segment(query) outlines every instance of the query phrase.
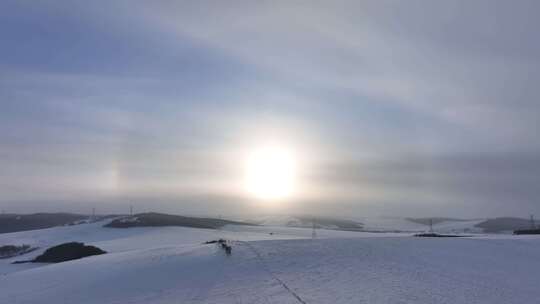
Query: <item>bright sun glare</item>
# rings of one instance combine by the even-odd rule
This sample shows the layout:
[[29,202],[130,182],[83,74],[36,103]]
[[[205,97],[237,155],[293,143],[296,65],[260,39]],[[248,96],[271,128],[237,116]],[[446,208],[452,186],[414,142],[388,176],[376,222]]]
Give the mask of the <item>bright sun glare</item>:
[[259,199],[266,200],[275,200],[284,199],[290,197],[295,190],[296,184],[296,161],[294,155],[291,150],[278,146],[265,146],[252,151],[248,156],[246,161],[245,184],[246,191],[251,195]]

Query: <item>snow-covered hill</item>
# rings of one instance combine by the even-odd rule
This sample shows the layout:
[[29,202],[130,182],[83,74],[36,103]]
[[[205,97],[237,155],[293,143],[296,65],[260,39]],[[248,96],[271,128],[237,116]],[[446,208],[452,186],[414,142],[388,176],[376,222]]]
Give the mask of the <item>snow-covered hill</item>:
[[[420,232],[429,230],[429,226],[417,223],[401,217],[357,217],[346,220],[361,223],[364,231],[385,231],[390,232],[394,231],[409,232]],[[482,233],[483,229],[474,226],[483,221],[482,219],[472,219],[474,220],[446,221],[441,222],[433,225],[434,230],[441,233]],[[302,221],[300,217],[285,215],[268,215],[256,218],[253,222],[266,226],[304,227],[309,228],[313,225],[308,221]],[[332,229],[340,229],[331,225],[326,226],[322,225],[317,225],[321,228]]]
[[[429,230],[429,225],[427,225],[416,223],[405,218],[395,217],[368,217],[360,219],[366,223],[366,230],[395,230],[413,232],[420,232]],[[441,233],[481,233],[484,231],[480,228],[474,226],[485,220],[481,219],[472,219],[470,220],[450,220],[434,223],[433,226],[434,231]]]
[[[115,229],[102,227],[96,223],[0,235],[0,244],[29,244],[43,248],[67,241],[82,241],[106,250],[108,254],[55,264],[33,264],[11,265],[9,259],[0,262],[0,303],[197,303],[506,303],[521,303],[540,298],[540,291],[537,287],[537,278],[540,268],[537,258],[540,254],[540,238],[533,236],[513,236],[495,235],[466,238],[437,239],[415,238],[407,234],[372,233],[319,230],[317,239],[311,240],[311,229],[270,226],[263,227],[229,226],[219,230],[172,227]],[[227,256],[215,244],[203,245],[203,241],[223,237],[234,240],[232,256]],[[41,252],[32,252],[28,258]]]

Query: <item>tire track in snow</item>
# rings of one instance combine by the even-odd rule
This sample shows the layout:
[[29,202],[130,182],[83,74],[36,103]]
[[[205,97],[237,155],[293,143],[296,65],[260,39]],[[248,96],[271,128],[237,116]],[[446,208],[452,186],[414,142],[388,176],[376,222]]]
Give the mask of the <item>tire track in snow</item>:
[[263,269],[270,274],[270,276],[286,289],[289,293],[301,303],[304,304],[308,304],[295,292],[283,281],[278,277],[270,270],[262,257],[258,251],[248,242],[242,241],[237,241],[245,245],[253,251],[262,266]]

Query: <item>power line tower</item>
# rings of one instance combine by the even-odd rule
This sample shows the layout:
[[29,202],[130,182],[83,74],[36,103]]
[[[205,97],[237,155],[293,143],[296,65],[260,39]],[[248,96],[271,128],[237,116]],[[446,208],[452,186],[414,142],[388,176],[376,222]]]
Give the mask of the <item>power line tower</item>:
[[430,217],[429,222],[429,224],[430,228],[429,233],[433,233],[434,232],[433,229],[433,221]]
[[314,217],[312,220],[312,239],[315,239],[317,237],[316,232],[316,225]]
[[130,216],[133,216],[133,207],[134,206],[130,205]]
[[530,221],[531,229],[536,229],[536,223],[535,225],[534,215],[531,214],[530,217]]
[[[218,225],[217,230],[221,231],[224,225]],[[219,221],[221,222],[222,220],[222,216],[220,213],[218,216]]]

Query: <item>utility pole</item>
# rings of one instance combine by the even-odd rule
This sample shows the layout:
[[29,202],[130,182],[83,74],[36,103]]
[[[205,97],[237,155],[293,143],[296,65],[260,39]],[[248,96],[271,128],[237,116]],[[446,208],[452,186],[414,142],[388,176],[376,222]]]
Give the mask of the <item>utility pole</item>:
[[130,205],[130,216],[133,216],[133,207],[134,206]]
[[429,232],[432,233],[433,233],[433,221],[430,217],[429,222],[430,228]]
[[536,229],[536,223],[535,225],[534,214],[533,216],[531,213],[530,218],[531,229]]

